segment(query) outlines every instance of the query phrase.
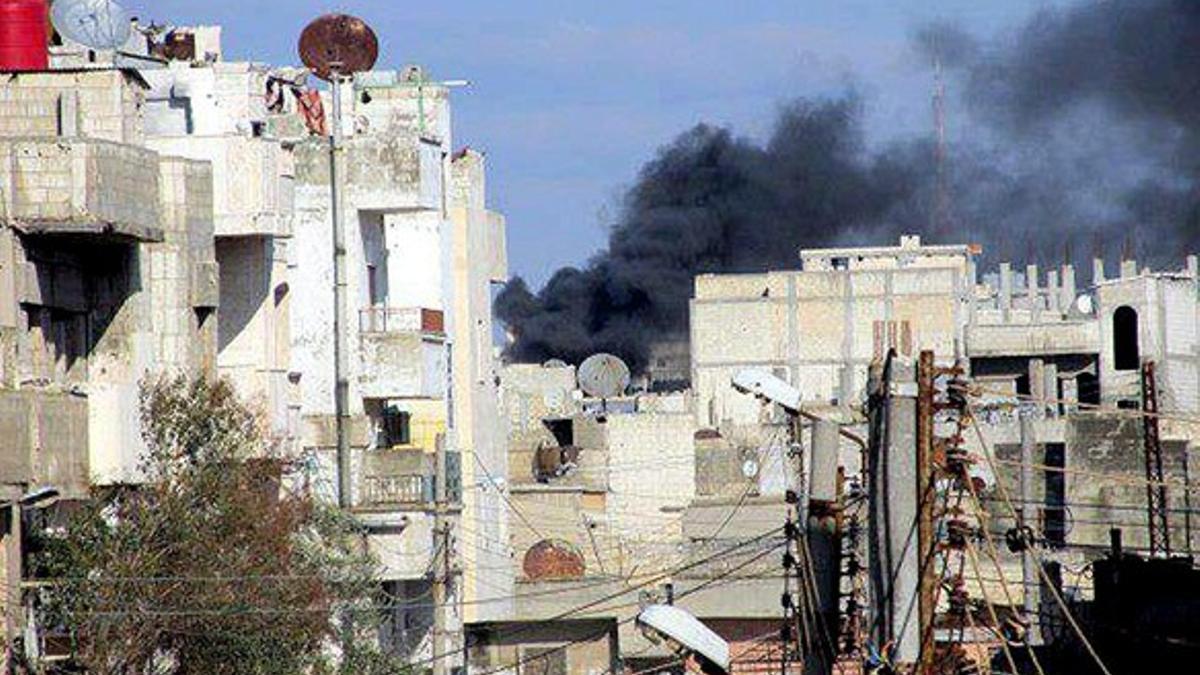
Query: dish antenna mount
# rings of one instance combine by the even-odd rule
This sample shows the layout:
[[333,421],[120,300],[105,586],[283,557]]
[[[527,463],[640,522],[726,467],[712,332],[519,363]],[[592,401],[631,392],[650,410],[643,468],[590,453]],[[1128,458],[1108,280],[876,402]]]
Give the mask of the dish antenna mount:
[[580,388],[588,395],[594,398],[606,399],[623,394],[630,383],[630,372],[628,366],[619,358],[613,355],[605,353],[597,353],[584,360],[579,367],[577,377]]
[[114,50],[124,45],[131,35],[131,22],[127,13],[118,3],[111,0],[59,0],[52,4],[51,17],[54,27],[62,37],[90,48],[98,50]]
[[347,76],[371,70],[378,57],[378,40],[373,30],[360,18],[343,14],[326,14],[312,21],[302,32],[299,43],[299,51],[302,62],[319,78],[330,82],[334,75]]

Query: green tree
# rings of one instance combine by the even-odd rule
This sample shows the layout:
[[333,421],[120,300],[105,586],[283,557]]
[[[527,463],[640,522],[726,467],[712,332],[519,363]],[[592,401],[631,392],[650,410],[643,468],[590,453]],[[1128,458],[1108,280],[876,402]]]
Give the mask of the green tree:
[[371,647],[379,620],[379,586],[373,582],[374,563],[365,550],[365,539],[351,517],[314,498],[296,464],[275,451],[256,412],[239,400],[228,381],[181,376],[143,384],[141,414],[148,451],[141,466],[147,480],[140,485],[99,491],[60,531],[46,536],[36,560],[38,574],[51,580],[44,605],[44,621],[65,628],[72,637],[77,665],[95,673],[244,674],[399,672],[403,670]]

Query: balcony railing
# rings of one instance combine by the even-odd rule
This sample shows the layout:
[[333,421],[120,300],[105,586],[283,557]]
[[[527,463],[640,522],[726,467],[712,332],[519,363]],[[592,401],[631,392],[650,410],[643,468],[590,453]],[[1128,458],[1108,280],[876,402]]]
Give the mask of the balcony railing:
[[444,315],[441,310],[417,307],[370,307],[359,310],[359,332],[364,333],[416,332],[435,335],[445,335]]

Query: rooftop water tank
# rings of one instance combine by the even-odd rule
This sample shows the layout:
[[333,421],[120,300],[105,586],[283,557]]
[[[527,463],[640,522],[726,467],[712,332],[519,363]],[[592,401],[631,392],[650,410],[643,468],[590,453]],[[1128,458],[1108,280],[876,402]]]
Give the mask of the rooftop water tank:
[[18,71],[47,70],[49,65],[48,46],[48,9],[46,0],[0,0],[0,71]]

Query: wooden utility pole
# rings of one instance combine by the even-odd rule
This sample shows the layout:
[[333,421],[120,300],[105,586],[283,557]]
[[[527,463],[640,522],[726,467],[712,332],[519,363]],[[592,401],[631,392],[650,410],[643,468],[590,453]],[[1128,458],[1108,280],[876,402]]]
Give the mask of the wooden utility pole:
[[450,534],[450,527],[447,517],[448,505],[447,482],[447,463],[444,437],[439,436],[436,442],[436,455],[434,509],[434,549],[432,595],[433,608],[432,649],[433,655],[432,675],[447,675],[450,671],[447,664],[450,652],[446,645],[449,610],[449,585],[451,581],[450,552],[451,539]]
[[938,571],[933,561],[935,541],[934,537],[935,497],[933,463],[934,423],[934,382],[936,374],[933,352],[927,350],[920,353],[917,372],[916,481],[918,511],[918,549],[920,556],[920,574],[918,590],[918,618],[921,640],[918,672],[928,672],[933,661],[934,643],[934,633],[933,629],[935,593]]

